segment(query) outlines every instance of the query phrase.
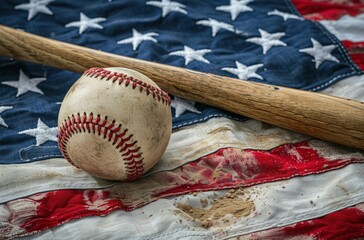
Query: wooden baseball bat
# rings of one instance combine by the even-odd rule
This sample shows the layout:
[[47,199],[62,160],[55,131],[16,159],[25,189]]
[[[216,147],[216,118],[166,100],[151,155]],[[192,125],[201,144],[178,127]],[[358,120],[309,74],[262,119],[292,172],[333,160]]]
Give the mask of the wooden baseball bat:
[[144,74],[152,79],[164,90],[173,95],[210,105],[281,127],[300,132],[321,139],[364,150],[364,103],[347,99],[311,92],[229,78],[156,63],[112,54],[42,37],[0,25],[0,55],[22,60],[43,64],[80,73],[91,67],[122,67],[134,69]]

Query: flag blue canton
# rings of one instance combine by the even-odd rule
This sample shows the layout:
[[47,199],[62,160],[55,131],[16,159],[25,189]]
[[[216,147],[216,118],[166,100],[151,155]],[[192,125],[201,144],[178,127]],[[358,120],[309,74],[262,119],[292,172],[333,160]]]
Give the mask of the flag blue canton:
[[[20,0],[18,1],[3,1],[0,11],[0,23],[18,29],[58,40],[122,55],[225,76],[306,90],[317,91],[349,76],[362,74],[360,70],[352,63],[341,43],[319,24],[301,18],[289,1],[265,1],[261,0],[227,1],[214,0],[204,1],[172,1],[168,0],[154,1],[88,1]],[[61,156],[56,140],[58,111],[63,98],[72,84],[78,79],[79,75],[65,71],[10,59],[0,58],[0,163],[22,163]],[[242,121],[247,118],[194,102],[172,96],[173,127],[178,128],[222,116]]]

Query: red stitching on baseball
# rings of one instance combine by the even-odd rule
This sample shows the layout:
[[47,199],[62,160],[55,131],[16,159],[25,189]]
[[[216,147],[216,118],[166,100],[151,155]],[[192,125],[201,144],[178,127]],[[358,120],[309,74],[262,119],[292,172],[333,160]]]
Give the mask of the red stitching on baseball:
[[108,70],[100,68],[96,68],[91,68],[85,71],[83,75],[90,77],[100,78],[101,80],[104,79],[107,81],[111,79],[113,83],[118,82],[119,85],[123,84],[127,87],[130,85],[133,89],[137,89],[138,86],[140,92],[146,91],[145,92],[148,97],[151,93],[155,100],[160,101],[170,106],[171,100],[168,94],[160,89],[142,81],[142,80],[127,75],[122,73],[112,72]]
[[84,132],[96,134],[108,140],[112,145],[116,145],[115,148],[118,149],[125,165],[127,180],[134,180],[138,178],[143,174],[144,170],[143,154],[137,146],[137,141],[132,141],[133,134],[127,135],[128,129],[122,128],[122,124],[117,125],[115,120],[109,121],[107,115],[103,118],[98,114],[96,118],[95,118],[93,113],[88,114],[84,112],[82,115],[78,112],[76,116],[73,114],[67,117],[61,125],[59,129],[58,142],[59,147],[63,155],[72,165],[76,166],[71,159],[67,151],[67,144],[70,138],[75,134]]

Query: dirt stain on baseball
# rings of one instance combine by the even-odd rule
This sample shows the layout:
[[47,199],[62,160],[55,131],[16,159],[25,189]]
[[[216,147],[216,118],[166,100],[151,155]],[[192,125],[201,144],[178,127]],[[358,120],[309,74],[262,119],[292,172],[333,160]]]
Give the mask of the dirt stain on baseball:
[[148,114],[149,116],[152,120],[154,126],[152,129],[153,133],[150,140],[152,149],[157,148],[159,144],[160,146],[160,139],[163,139],[163,136],[169,135],[166,132],[171,130],[169,129],[168,129],[164,126],[168,123],[164,120],[156,116],[160,116],[163,115],[160,108],[157,106],[161,103],[159,103],[155,101],[150,104],[150,111]]
[[71,87],[69,91],[69,95],[73,94],[73,93],[78,87],[79,83],[77,82],[75,82],[72,87]]
[[187,204],[181,203],[175,203],[175,207],[179,209],[174,212],[186,218],[191,221],[198,223],[202,227],[207,229],[213,226],[216,222],[228,223],[244,217],[248,216],[255,211],[255,205],[253,201],[248,197],[246,195],[243,191],[239,189],[240,190],[231,190],[224,195],[218,198],[212,199],[209,205],[207,199],[201,200],[201,204],[202,208],[193,207]]

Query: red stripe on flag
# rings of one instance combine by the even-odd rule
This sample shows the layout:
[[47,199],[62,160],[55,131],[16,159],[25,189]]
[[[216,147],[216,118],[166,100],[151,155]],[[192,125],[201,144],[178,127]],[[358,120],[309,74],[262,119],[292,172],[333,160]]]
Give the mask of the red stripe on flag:
[[350,15],[354,16],[364,12],[364,5],[358,1],[338,1],[330,0],[332,1],[308,0],[292,0],[292,1],[300,13],[304,18],[312,20],[335,20],[339,18],[344,15]]
[[309,221],[298,223],[292,226],[286,227],[282,230],[289,236],[297,235],[297,233],[306,233],[305,235],[311,236],[315,236],[316,239],[352,239],[362,237],[364,237],[364,212],[362,211],[364,204],[360,204],[355,207],[349,208],[326,215],[326,216]]
[[268,151],[250,150],[241,150],[233,148],[225,148],[174,170],[155,173],[139,181],[128,183],[121,183],[113,187],[103,190],[61,190],[38,194],[25,198],[12,201],[1,205],[3,223],[0,227],[0,239],[12,236],[18,236],[40,231],[57,226],[74,219],[82,218],[87,216],[106,215],[117,209],[129,211],[161,198],[199,191],[205,191],[240,187],[286,179],[296,176],[304,176],[316,173],[325,172],[343,167],[353,162],[364,162],[364,157],[358,153],[341,150],[332,145],[316,140],[293,144],[286,144]]
[[301,222],[284,227],[276,228],[249,234],[236,237],[236,240],[241,239],[254,239],[258,240],[263,239],[316,239],[324,240],[333,239],[339,240],[358,239],[364,237],[364,204],[362,203],[352,207],[351,207],[335,212],[329,214],[323,217]]

